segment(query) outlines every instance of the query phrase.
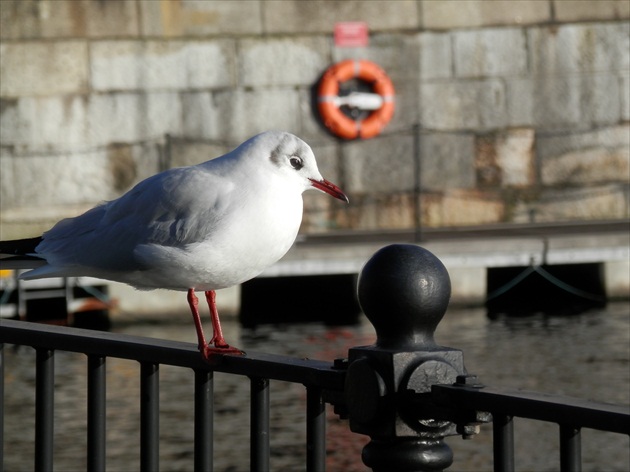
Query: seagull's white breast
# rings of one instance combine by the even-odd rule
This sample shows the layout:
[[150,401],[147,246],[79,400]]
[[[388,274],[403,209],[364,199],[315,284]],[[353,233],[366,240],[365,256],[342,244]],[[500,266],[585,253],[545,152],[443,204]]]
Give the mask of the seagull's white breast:
[[[222,192],[223,202],[218,202],[217,206],[222,208],[221,214],[211,213],[217,220],[208,233],[197,237],[195,241],[183,246],[177,245],[145,245],[136,249],[136,255],[150,267],[128,282],[140,288],[160,287],[181,290],[192,288],[200,290],[211,290],[229,287],[251,279],[281,258],[290,248],[294,242],[301,223],[303,206],[301,189],[287,186],[285,182],[270,179],[263,181],[250,178],[248,187],[237,186],[232,193]],[[176,271],[168,272],[168,267],[177,267]],[[194,215],[204,215],[201,211]]]

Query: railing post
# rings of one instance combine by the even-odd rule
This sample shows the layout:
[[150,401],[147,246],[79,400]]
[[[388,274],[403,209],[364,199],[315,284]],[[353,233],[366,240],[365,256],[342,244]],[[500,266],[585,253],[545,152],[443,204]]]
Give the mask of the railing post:
[[54,350],[50,349],[36,349],[36,410],[35,433],[35,471],[53,470],[53,444],[54,420]]
[[106,461],[106,358],[103,356],[91,355],[88,358],[88,373],[87,398],[88,404],[87,413],[88,417],[87,421],[88,425],[87,443],[87,469],[91,472],[104,472]]
[[494,470],[497,472],[512,472],[515,470],[514,463],[514,445],[513,418],[508,415],[493,415],[493,450]]
[[141,414],[140,437],[141,450],[140,455],[141,470],[146,471],[153,471],[157,472],[159,469],[159,364],[155,364],[146,362],[141,362],[140,389],[140,410]]
[[321,389],[314,387],[307,387],[307,461],[306,468],[307,472],[323,472],[326,468],[326,411]]
[[269,401],[269,379],[254,377],[250,377],[251,387],[250,428],[250,470],[256,472],[263,472],[269,470],[270,441],[269,432],[270,424]]
[[458,434],[455,423],[439,419],[432,407],[418,413],[418,398],[430,397],[431,384],[454,384],[458,375],[465,375],[462,351],[436,345],[433,335],[446,310],[450,295],[450,278],[444,266],[433,254],[419,246],[396,244],[381,249],[366,263],[359,277],[358,286],[359,303],[376,330],[377,340],[375,345],[352,348],[349,353],[345,392],[351,431],[371,436],[371,442],[363,449],[363,462],[375,471],[429,471],[442,470],[452,465],[453,457],[451,449],[443,440],[445,436]]
[[581,472],[581,436],[580,429],[565,425],[560,425],[560,470],[563,472]]
[[214,375],[212,371],[202,370],[195,370],[194,420],[194,472],[213,472],[213,433],[214,411],[213,407],[214,401]]

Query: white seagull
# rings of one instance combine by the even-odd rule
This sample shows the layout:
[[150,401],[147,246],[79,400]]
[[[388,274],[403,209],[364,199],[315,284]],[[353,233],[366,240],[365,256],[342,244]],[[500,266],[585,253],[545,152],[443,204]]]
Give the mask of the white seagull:
[[[222,333],[215,301],[215,290],[236,285],[253,278],[282,257],[294,243],[301,222],[303,209],[302,194],[306,189],[315,188],[343,201],[349,201],[341,189],[321,176],[311,147],[291,133],[270,131],[255,136],[225,155],[194,166],[170,169],[144,180],[118,199],[102,204],[77,217],[62,220],[39,238],[0,242],[0,254],[30,256],[42,259],[42,265],[21,275],[24,280],[41,278],[87,276],[126,283],[141,290],[164,289],[187,291],[202,356],[207,362],[217,353],[242,353],[226,343]],[[213,332],[210,342],[206,342],[199,314],[195,290],[204,291],[210,310]]]

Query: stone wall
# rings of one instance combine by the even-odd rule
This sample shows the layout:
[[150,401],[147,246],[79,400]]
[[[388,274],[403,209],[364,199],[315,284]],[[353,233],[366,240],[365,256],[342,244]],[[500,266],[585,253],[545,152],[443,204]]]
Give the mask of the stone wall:
[[[451,1],[399,0],[375,1],[39,0],[1,0],[0,5],[0,237],[5,238],[35,235],[61,217],[73,215],[100,201],[115,198],[139,180],[169,166],[199,162],[221,154],[253,134],[272,128],[293,131],[313,146],[324,175],[344,188],[352,200],[348,208],[312,192],[306,194],[305,232],[345,229],[408,228],[420,223],[431,226],[470,225],[511,222],[617,218],[628,217],[630,133],[630,4],[627,0]],[[327,66],[346,58],[366,58],[384,67],[396,87],[396,114],[381,136],[365,141],[341,142],[324,131],[313,110],[314,87]],[[371,31],[367,48],[336,48],[332,34],[335,21],[366,21]]]

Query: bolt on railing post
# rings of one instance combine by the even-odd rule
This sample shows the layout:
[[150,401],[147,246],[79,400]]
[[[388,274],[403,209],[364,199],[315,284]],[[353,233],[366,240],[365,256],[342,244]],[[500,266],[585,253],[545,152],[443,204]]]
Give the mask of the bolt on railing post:
[[430,252],[416,245],[396,244],[380,249],[364,266],[358,281],[358,300],[365,314],[376,329],[377,339],[375,345],[351,348],[349,353],[345,392],[351,431],[371,436],[371,442],[363,449],[363,462],[375,471],[428,471],[443,470],[452,464],[453,454],[443,437],[458,434],[455,423],[438,418],[431,408],[419,412],[416,400],[420,397],[430,397],[431,384],[454,384],[458,375],[466,375],[462,351],[436,345],[433,335],[447,308],[451,291],[449,275],[442,263]]

